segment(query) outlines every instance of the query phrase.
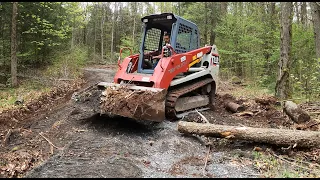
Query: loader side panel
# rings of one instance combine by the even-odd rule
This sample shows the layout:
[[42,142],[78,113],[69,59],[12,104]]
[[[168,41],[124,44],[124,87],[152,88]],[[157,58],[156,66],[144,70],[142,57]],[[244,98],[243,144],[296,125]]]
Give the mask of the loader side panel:
[[172,81],[178,74],[187,72],[189,69],[189,64],[193,61],[195,56],[202,54],[205,54],[211,51],[211,47],[204,47],[186,53],[178,54],[175,55],[168,58],[165,58],[161,59],[154,71],[154,73],[152,77],[152,79],[154,83],[154,87],[156,87],[168,89]]
[[155,68],[153,74],[134,73],[130,73],[126,72],[126,68],[129,64],[133,58],[129,57],[125,58],[121,65],[121,67],[116,74],[114,80],[115,83],[120,83],[120,80],[123,80],[133,82],[143,82],[146,84],[152,85],[151,87],[159,88],[168,89],[172,80],[180,73],[187,72],[189,68],[189,64],[193,61],[195,57],[205,54],[210,53],[211,48],[210,46],[201,48],[185,53],[173,55],[173,56],[161,59],[158,64]]

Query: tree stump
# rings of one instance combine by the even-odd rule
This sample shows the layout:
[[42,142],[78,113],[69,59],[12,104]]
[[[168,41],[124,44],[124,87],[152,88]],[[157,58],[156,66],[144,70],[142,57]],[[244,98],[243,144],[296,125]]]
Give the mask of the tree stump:
[[294,102],[290,101],[286,101],[284,104],[284,108],[283,109],[285,113],[289,116],[291,120],[298,124],[306,122],[310,120],[310,116],[304,111],[300,108]]

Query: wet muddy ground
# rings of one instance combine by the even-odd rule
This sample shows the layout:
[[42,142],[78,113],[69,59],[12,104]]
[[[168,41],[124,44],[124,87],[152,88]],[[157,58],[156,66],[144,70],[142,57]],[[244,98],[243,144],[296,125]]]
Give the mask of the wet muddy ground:
[[[92,69],[87,68],[84,77],[87,82],[81,93],[75,93],[68,101],[57,106],[51,111],[27,122],[23,123],[20,130],[12,134],[7,146],[1,147],[1,153],[2,177],[24,177],[35,178],[48,177],[52,178],[85,177],[217,177],[262,177],[252,164],[253,155],[252,150],[258,144],[244,141],[234,141],[216,138],[200,138],[196,136],[188,136],[177,132],[177,122],[164,121],[160,123],[146,122],[141,122],[117,116],[99,115],[98,107],[100,91],[96,89],[85,89],[101,81],[112,82],[116,68]],[[212,123],[258,127],[287,126],[292,126],[286,119],[277,118],[279,122],[270,122],[260,117],[235,117],[225,110],[219,102],[224,100],[217,97],[217,108],[213,111],[209,110],[201,113]],[[198,114],[191,114],[182,119],[188,121],[195,121],[200,118]],[[202,139],[207,139],[209,143],[203,142]]]
[[[64,147],[62,151],[55,149],[54,155],[29,172],[25,177],[137,177],[256,177],[257,172],[249,165],[233,163],[227,152],[211,150],[206,167],[206,171],[203,170],[207,156],[208,147],[201,143],[197,138],[185,136],[177,131],[177,122],[166,121],[161,123],[139,122],[126,118],[115,116],[111,117],[107,116],[101,116],[95,112],[96,98],[97,95],[93,89],[91,96],[84,100],[78,101],[71,101],[55,113],[51,114],[46,120],[47,128],[51,128],[50,125],[59,120],[61,121],[54,131],[47,132],[47,137],[53,141],[56,146]],[[91,84],[95,81],[112,81],[113,75],[111,71],[92,70],[88,70],[86,77],[91,78]],[[39,124],[30,129],[36,129]],[[50,146],[49,143],[43,146]]]

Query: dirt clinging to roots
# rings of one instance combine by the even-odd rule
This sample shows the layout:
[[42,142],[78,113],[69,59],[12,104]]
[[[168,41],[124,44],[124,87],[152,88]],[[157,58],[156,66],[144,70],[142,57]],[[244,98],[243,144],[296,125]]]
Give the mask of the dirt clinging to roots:
[[109,113],[131,118],[138,119],[143,115],[143,110],[150,108],[159,108],[157,105],[158,101],[160,103],[164,102],[164,100],[158,92],[135,90],[130,89],[125,86],[117,88],[111,87],[107,87],[102,93],[101,102],[100,104],[101,114],[107,114]]

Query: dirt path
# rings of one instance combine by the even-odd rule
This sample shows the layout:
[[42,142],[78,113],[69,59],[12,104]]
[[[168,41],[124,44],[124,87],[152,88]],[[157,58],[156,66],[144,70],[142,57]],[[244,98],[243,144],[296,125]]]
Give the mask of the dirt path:
[[[79,102],[71,100],[67,103],[62,105],[50,114],[33,121],[26,125],[24,129],[29,129],[28,133],[15,133],[10,139],[10,144],[5,148],[13,156],[23,158],[28,162],[34,163],[26,173],[20,173],[20,176],[35,178],[44,177],[257,177],[257,172],[249,165],[233,162],[231,153],[213,148],[209,156],[205,175],[202,175],[208,148],[204,145],[196,138],[183,136],[176,130],[177,122],[165,122],[157,124],[137,122],[126,118],[102,116],[98,116],[94,106],[98,92],[92,91],[86,100]],[[97,69],[86,69],[85,76],[88,81],[87,87],[101,81],[112,81],[114,73],[112,69],[99,70]],[[18,169],[23,169],[24,166],[17,168],[17,165],[11,165]],[[60,149],[50,146],[48,139],[52,144]],[[12,173],[19,174],[18,170]]]

